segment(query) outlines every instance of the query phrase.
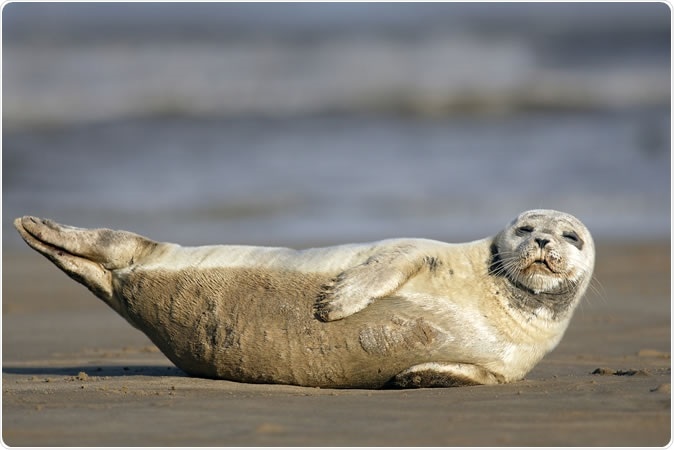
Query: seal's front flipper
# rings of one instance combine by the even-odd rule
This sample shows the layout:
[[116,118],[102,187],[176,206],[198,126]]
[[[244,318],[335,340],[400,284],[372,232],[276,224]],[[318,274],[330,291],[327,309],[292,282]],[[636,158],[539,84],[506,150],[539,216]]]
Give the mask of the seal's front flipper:
[[497,384],[506,382],[502,376],[496,375],[481,367],[472,364],[456,363],[425,363],[413,366],[400,373],[390,380],[387,387],[402,388],[458,387],[456,386],[478,385]]
[[129,232],[104,229],[85,229],[62,225],[47,219],[25,216],[15,220],[14,225],[27,244],[50,260],[72,278],[88,287],[95,295],[109,302],[112,294],[111,270],[128,266],[133,260],[146,251],[155,243],[147,239]]
[[317,298],[315,305],[315,313],[317,318],[324,321],[333,321],[347,317],[362,310],[375,300],[392,294],[424,265],[424,257],[419,255],[420,250],[412,244],[406,244],[384,249],[369,258],[363,263],[344,271],[323,287]]

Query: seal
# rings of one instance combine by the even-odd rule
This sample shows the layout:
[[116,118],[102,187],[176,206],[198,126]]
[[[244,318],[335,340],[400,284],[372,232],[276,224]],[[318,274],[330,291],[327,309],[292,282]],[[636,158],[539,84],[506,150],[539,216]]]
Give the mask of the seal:
[[456,244],[424,239],[392,239],[370,243],[298,250],[286,248],[223,245],[190,247],[158,242],[127,231],[76,228],[29,216],[16,219],[13,223],[26,243],[86,287],[147,336],[180,369],[193,376],[253,383],[277,383],[330,388],[435,387],[506,383],[521,379],[561,340],[574,311],[591,280],[594,264],[594,246],[590,233],[579,220],[568,214],[551,210],[525,211],[496,235],[472,242]]

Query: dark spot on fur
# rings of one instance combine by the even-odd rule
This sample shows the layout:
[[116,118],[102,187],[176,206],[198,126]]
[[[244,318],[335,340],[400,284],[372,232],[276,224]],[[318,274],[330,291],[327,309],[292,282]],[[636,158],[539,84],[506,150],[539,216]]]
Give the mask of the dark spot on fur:
[[437,257],[427,256],[426,255],[423,259],[425,265],[426,264],[431,272],[435,272],[442,263],[443,262],[439,261]]
[[112,230],[103,229],[99,231],[98,236],[97,242],[97,246],[106,249],[111,246],[115,244],[116,238],[115,240],[116,233]]
[[421,349],[433,343],[440,335],[439,331],[433,326],[423,319],[419,318],[415,320],[405,320],[394,316],[391,320],[391,324],[385,325],[369,326],[362,329],[359,335],[359,342],[362,348],[368,353],[374,355],[391,355],[402,351],[404,352],[413,349]]
[[378,263],[380,262],[378,255],[374,255],[370,257],[363,263],[366,266]]
[[534,315],[537,308],[544,307],[553,313],[553,319],[555,319],[561,314],[567,311],[574,301],[576,297],[576,289],[561,290],[557,292],[543,293],[534,293],[529,289],[519,284],[508,281],[507,287],[509,291],[508,297],[512,306],[516,308],[525,310]]
[[502,261],[499,254],[498,248],[494,242],[490,247],[490,259],[487,264],[488,268],[488,272],[490,275],[501,274],[505,271],[502,270]]
[[222,342],[223,347],[227,348],[232,347],[236,344],[236,334],[234,328],[230,325],[225,325],[224,329],[225,333],[225,335],[223,343]]

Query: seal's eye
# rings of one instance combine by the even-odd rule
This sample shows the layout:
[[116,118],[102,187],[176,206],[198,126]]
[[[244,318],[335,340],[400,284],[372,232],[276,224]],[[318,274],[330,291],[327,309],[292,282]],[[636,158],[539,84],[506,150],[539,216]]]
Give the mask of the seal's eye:
[[525,226],[518,227],[516,230],[516,234],[519,236],[522,236],[530,233],[533,232],[534,228],[533,227],[529,225],[525,225]]
[[565,240],[573,245],[579,249],[582,250],[584,244],[581,238],[573,231],[562,232],[562,236]]
[[578,236],[575,232],[571,231],[569,232],[565,232],[561,235],[568,241],[573,243],[577,243],[580,240]]

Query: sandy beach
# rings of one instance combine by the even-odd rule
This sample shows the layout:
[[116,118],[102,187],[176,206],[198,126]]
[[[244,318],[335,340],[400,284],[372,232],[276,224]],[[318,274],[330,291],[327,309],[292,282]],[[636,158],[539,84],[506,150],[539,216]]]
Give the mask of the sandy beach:
[[524,380],[508,385],[441,389],[399,390],[334,390],[275,385],[254,385],[187,377],[170,363],[143,334],[136,330],[94,296],[28,248],[3,252],[3,324],[2,437],[5,445],[22,446],[415,446],[664,446],[670,441],[671,374],[670,349],[670,241],[659,242],[625,243],[598,242],[595,281],[558,348],[546,357]]

